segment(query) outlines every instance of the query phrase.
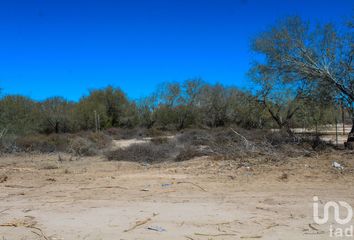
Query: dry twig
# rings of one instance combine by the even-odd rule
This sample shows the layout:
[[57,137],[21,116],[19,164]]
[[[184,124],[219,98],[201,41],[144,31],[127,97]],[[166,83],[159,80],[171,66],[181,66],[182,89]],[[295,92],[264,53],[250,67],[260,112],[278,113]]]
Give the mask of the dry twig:
[[29,186],[15,185],[5,185],[5,187],[10,188],[26,188],[31,189],[36,187],[33,186]]
[[177,184],[190,184],[197,187],[202,190],[202,191],[207,192],[205,189],[198,185],[192,182],[189,182],[184,181],[180,182],[177,182]]
[[143,225],[151,221],[152,220],[151,218],[147,218],[147,219],[139,221],[136,222],[135,225],[128,229],[124,230],[124,232],[128,232],[133,230],[138,227]]
[[247,140],[246,137],[245,137],[236,131],[232,128],[230,128],[234,133],[240,137],[241,137],[242,140],[246,148],[247,149],[251,149],[253,152],[254,148],[254,145]]
[[32,232],[39,236],[42,236],[45,240],[49,240],[48,238],[40,228],[36,227],[35,226],[36,222],[29,222],[25,220],[18,220],[20,221],[15,221],[3,224],[0,224],[0,227],[23,227],[36,230],[40,232],[40,234],[36,233],[33,230]]
[[0,210],[0,214],[9,210],[11,209],[9,208],[7,208],[1,211]]
[[236,236],[237,234],[230,233],[214,234],[209,234],[197,233],[193,233],[197,236],[203,236],[212,237],[227,236]]
[[[128,232],[133,230],[140,226],[144,225],[152,220],[152,218],[147,218],[147,219],[139,221],[136,221],[136,222],[133,226],[128,229],[124,230],[124,232]],[[159,214],[153,214],[153,217],[157,216]]]
[[85,190],[100,189],[111,189],[116,188],[121,189],[128,190],[128,188],[120,186],[103,186],[99,187],[88,187],[80,188],[80,190]]

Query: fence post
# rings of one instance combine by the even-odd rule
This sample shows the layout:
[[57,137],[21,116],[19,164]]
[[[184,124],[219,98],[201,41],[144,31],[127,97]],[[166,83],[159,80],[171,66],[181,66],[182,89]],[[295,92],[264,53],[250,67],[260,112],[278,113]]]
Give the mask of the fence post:
[[338,147],[338,122],[336,117],[335,119],[335,123],[336,137],[336,144]]

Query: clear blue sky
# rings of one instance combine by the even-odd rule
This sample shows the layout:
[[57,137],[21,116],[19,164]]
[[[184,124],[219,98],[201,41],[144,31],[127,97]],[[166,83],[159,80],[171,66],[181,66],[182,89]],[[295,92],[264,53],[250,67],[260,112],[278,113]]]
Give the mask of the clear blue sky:
[[6,94],[22,94],[40,100],[50,96],[59,95],[75,101],[90,89],[103,87],[109,85],[118,86],[133,99],[151,93],[159,83],[166,81],[182,81],[187,78],[200,77],[211,83],[220,82],[226,85],[234,85],[247,88],[248,82],[245,74],[253,57],[249,50],[249,40],[256,34],[275,22],[278,18],[290,15],[299,15],[314,22],[333,21],[340,23],[353,14],[354,0],[348,0],[184,0],[24,0],[1,0],[0,5],[0,85]]

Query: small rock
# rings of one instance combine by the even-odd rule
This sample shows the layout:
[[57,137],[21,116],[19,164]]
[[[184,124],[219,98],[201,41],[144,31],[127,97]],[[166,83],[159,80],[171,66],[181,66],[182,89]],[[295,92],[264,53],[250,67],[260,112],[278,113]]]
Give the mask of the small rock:
[[288,178],[288,174],[287,173],[283,173],[279,178],[281,180],[287,180]]

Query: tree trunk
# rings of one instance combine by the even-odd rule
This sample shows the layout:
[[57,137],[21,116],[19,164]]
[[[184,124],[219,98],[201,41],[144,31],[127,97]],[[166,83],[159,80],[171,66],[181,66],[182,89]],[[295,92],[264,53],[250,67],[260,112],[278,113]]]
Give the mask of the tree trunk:
[[347,142],[345,144],[346,148],[350,149],[354,149],[354,111],[352,114],[352,128],[348,136]]
[[354,117],[353,115],[352,122],[352,128],[348,136],[348,138],[347,142],[353,142],[354,144]]
[[284,125],[286,132],[290,137],[294,137],[294,133],[291,128],[289,123],[287,122],[285,122]]
[[350,132],[352,134],[354,134],[354,111],[352,114],[352,128]]
[[59,132],[59,122],[56,122],[55,125],[55,133],[58,134]]
[[155,121],[154,120],[150,121],[147,125],[147,129],[151,129],[155,123]]

